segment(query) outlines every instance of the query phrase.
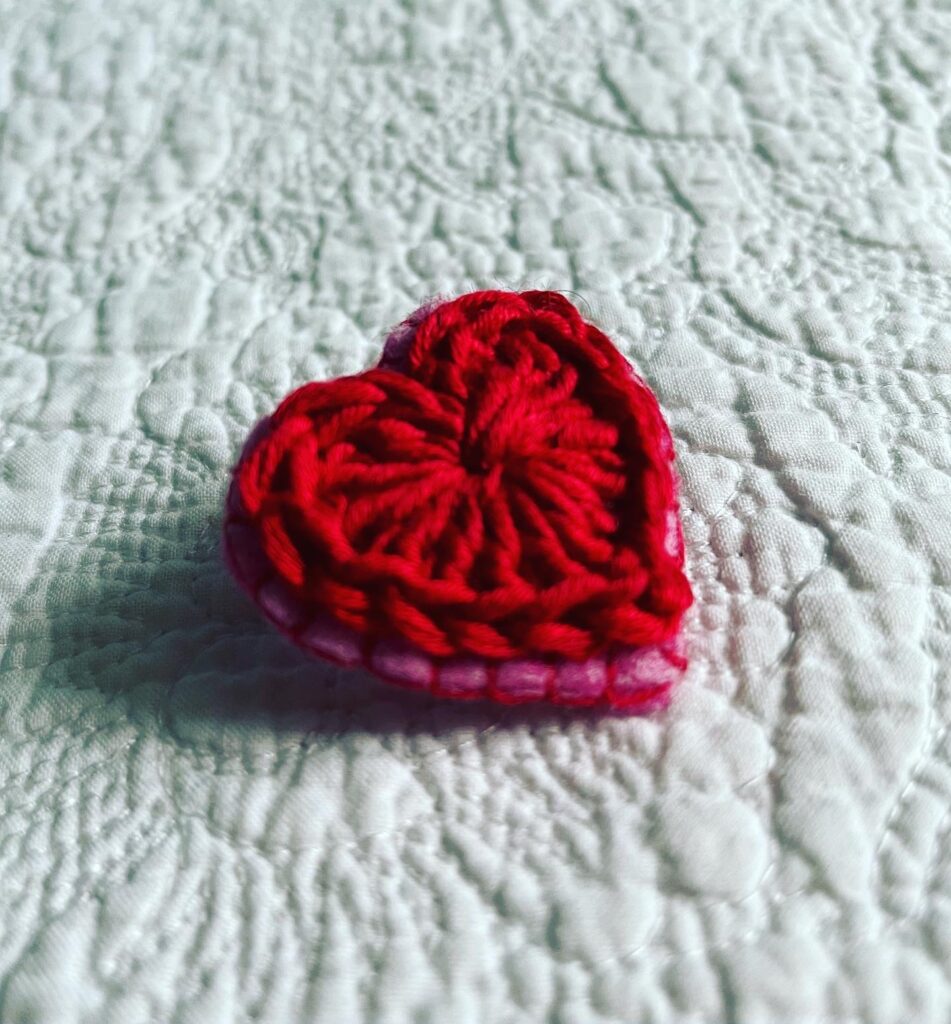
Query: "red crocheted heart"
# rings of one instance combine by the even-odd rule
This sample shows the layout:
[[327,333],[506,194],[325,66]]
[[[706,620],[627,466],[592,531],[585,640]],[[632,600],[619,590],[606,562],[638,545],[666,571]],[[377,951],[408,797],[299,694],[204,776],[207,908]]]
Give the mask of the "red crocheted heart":
[[692,596],[683,570],[670,439],[654,397],[607,338],[557,292],[479,292],[421,311],[406,330],[393,335],[379,367],[354,376],[306,385],[289,396],[249,444],[235,472],[234,487],[243,527],[250,527],[266,561],[300,607],[326,615],[367,639],[400,638],[436,659],[470,656],[494,660],[527,657],[583,660],[614,650],[660,644],[675,633]]

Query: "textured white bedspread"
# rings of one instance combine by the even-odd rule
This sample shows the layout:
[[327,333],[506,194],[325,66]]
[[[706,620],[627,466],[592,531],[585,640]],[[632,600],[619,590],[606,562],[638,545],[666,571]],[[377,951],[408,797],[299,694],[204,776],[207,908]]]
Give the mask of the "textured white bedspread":
[[[538,0],[26,3],[0,2],[0,1017],[3,1024],[271,1024],[947,1024],[951,1003],[951,11],[947,0],[708,1]],[[305,659],[266,626],[222,570],[217,535],[228,468],[249,428],[292,386],[370,365],[388,328],[428,296],[480,287],[564,288],[614,337],[654,387],[677,438],[690,572],[698,600],[686,626],[693,666],[669,713],[646,721],[431,703]]]

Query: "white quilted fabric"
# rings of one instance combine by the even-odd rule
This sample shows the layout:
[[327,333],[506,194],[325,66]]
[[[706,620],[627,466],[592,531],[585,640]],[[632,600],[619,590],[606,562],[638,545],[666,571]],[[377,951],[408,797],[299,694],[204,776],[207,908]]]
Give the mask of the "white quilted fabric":
[[[5,1024],[313,1022],[317,1024],[947,1024],[951,1010],[951,284],[951,7],[946,0],[543,1],[4,2],[0,8],[0,1018]],[[429,296],[480,286],[567,288],[652,382],[678,439],[690,570],[699,600],[687,626],[693,668],[668,714],[645,721],[431,703],[306,660],[267,628],[226,577],[217,551],[220,508],[229,465],[251,425],[294,385],[370,365],[387,328]]]

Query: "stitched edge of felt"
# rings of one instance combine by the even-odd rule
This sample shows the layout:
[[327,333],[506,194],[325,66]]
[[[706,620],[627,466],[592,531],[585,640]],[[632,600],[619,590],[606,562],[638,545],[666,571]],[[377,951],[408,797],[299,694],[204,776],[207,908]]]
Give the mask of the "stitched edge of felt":
[[[481,658],[436,658],[400,639],[380,640],[364,637],[326,615],[308,610],[274,573],[243,510],[235,485],[229,491],[223,539],[225,559],[234,577],[267,618],[283,634],[306,652],[346,667],[362,667],[387,682],[407,689],[425,691],[437,696],[463,700],[489,699],[508,704],[542,701],[573,706],[603,706],[647,712],[667,705],[673,685],[682,677],[687,665],[679,635],[655,645],[624,649],[584,661],[520,658],[497,662]],[[256,429],[266,429],[266,420]]]

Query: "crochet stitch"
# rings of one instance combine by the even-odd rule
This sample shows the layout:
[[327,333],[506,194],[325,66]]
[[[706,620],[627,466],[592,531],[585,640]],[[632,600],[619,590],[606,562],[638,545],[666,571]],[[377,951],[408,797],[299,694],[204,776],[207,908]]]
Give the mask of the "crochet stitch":
[[685,664],[674,637],[690,600],[677,509],[671,437],[653,395],[607,338],[557,292],[478,292],[419,310],[389,337],[379,366],[361,374],[300,387],[253,433],[235,470],[225,524],[225,551],[236,577],[277,625],[305,647],[346,664],[363,663],[386,679],[456,697],[487,696],[502,700],[547,699],[626,706],[656,703]]

